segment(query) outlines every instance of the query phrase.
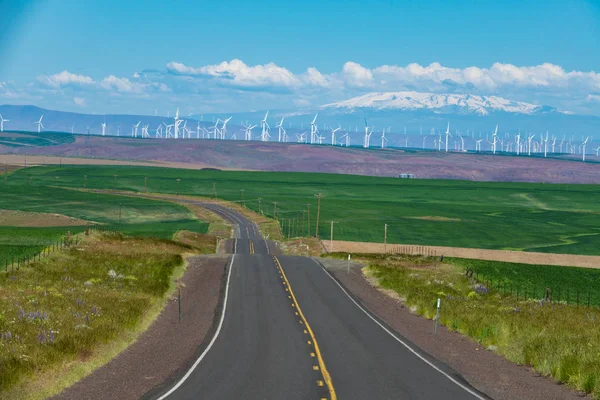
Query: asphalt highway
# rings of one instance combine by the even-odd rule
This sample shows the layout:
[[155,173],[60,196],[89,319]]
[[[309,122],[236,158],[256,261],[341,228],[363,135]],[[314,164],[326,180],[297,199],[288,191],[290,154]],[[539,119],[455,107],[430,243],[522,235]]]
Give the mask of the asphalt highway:
[[306,257],[278,256],[275,244],[264,240],[255,224],[233,210],[213,204],[201,204],[234,224],[235,236],[221,320],[213,340],[192,367],[175,380],[175,384],[153,398],[158,399],[432,399],[486,399],[485,395],[479,393],[448,367],[424,354],[360,307],[346,292],[314,259]]

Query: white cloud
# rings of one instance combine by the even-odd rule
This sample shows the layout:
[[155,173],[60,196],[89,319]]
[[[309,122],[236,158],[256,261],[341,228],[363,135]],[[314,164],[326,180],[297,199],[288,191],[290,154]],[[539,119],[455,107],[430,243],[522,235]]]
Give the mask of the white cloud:
[[325,73],[312,66],[303,71],[295,72],[272,62],[250,66],[238,59],[216,64],[193,66],[174,61],[167,64],[165,70],[146,70],[134,73],[128,78],[111,75],[95,80],[91,77],[72,73],[66,70],[53,75],[40,76],[32,83],[21,87],[0,82],[0,97],[5,98],[23,97],[24,92],[30,96],[56,96],[73,104],[75,96],[93,103],[97,99],[89,96],[91,92],[108,99],[120,98],[122,102],[140,100],[151,101],[160,97],[176,104],[182,102],[181,97],[197,96],[194,101],[208,102],[216,107],[233,108],[242,106],[241,96],[246,96],[246,103],[255,108],[274,104],[284,107],[319,105],[340,100],[369,91],[410,91],[440,93],[465,93],[481,95],[495,95],[515,100],[551,105],[563,109],[575,109],[584,104],[580,109],[600,108],[598,101],[600,94],[600,74],[593,71],[567,71],[560,66],[548,63],[531,66],[519,66],[503,63],[496,63],[488,67],[469,66],[464,68],[448,67],[436,62],[426,65],[412,63],[404,66],[394,65],[384,65],[368,68],[356,62],[348,61],[337,71]]
[[66,86],[83,86],[95,84],[92,78],[88,76],[75,74],[71,73],[65,70],[61,72],[53,75],[45,76],[41,76],[37,78],[40,83],[45,86],[52,88],[58,88]]
[[86,106],[86,102],[85,98],[79,97],[74,97],[73,100],[74,104],[79,106],[84,107]]

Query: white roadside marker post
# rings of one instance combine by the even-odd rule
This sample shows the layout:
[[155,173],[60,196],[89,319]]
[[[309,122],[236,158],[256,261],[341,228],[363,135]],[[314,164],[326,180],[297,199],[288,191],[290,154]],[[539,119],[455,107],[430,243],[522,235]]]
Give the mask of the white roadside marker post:
[[347,270],[347,274],[349,274],[350,264],[351,256],[349,253],[348,255]]
[[434,334],[437,334],[437,330],[439,318],[440,306],[440,298],[438,298],[437,303],[436,315],[435,320],[434,330]]

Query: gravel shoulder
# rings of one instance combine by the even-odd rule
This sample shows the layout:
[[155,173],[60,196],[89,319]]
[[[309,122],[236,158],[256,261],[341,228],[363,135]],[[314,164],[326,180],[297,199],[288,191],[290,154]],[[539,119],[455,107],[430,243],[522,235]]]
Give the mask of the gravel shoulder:
[[222,305],[221,294],[224,288],[226,269],[230,257],[213,255],[189,257],[187,270],[181,279],[182,309],[183,321],[178,323],[178,306],[176,297],[171,298],[155,322],[140,336],[136,342],[111,361],[74,385],[57,395],[53,399],[118,399],[123,400],[138,399],[153,390],[159,389],[167,385],[191,365],[199,352],[205,348],[213,334],[215,323]]
[[455,332],[450,332],[443,326],[439,328],[436,336],[433,335],[433,325],[431,321],[410,313],[398,299],[376,288],[364,278],[361,265],[353,263],[348,274],[347,269],[347,262],[333,259],[318,259],[325,267],[349,292],[359,303],[395,331],[429,355],[453,368],[474,387],[494,399],[500,400],[527,399],[535,400],[550,399],[582,399],[581,395],[570,389],[538,374],[528,367],[517,365],[486,349],[466,337]]

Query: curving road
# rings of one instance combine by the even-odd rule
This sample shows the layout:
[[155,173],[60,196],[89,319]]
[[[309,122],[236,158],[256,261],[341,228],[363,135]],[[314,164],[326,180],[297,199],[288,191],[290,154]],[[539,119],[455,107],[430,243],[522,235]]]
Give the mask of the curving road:
[[255,224],[235,211],[217,205],[198,203],[234,223],[235,235],[222,316],[215,337],[193,366],[179,377],[172,386],[151,398],[158,399],[414,399],[483,399],[488,398],[474,389],[450,368],[423,354],[367,312],[312,258],[276,255],[277,249],[274,244],[263,239]]

